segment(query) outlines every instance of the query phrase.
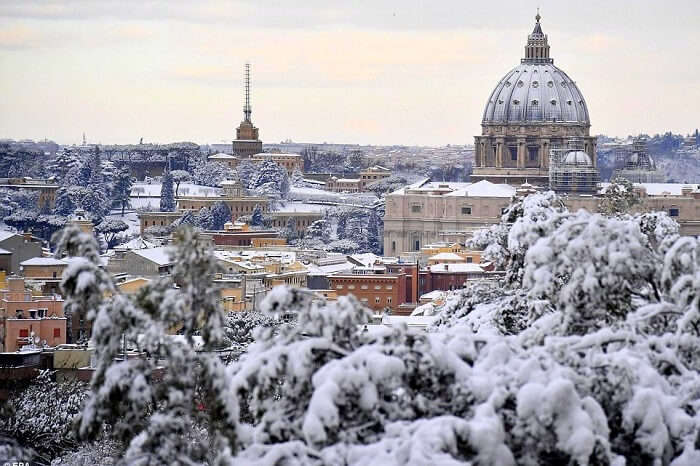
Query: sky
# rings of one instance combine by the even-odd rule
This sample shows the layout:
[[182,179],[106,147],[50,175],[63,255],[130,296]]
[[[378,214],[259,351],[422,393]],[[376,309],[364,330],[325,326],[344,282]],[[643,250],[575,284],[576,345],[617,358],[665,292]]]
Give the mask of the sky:
[[252,118],[264,143],[275,143],[287,138],[301,142],[426,145],[471,144],[480,127],[483,109],[494,86],[522,58],[527,35],[533,28],[536,9],[540,7],[542,29],[548,36],[554,63],[565,71],[582,90],[591,115],[592,134],[622,135],[668,131],[687,133],[700,126],[700,3],[696,0],[483,1],[453,0],[311,0],[203,1],[157,0],[0,0],[0,138],[52,139],[63,144],[79,143],[84,132],[91,143],[120,143],[193,141],[200,144],[230,142],[242,117],[244,63],[252,63]]

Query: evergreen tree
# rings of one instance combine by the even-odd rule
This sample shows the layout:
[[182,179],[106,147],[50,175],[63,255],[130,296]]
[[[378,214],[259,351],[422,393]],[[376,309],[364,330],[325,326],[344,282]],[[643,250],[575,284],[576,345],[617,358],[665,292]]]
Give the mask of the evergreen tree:
[[631,208],[640,202],[638,197],[634,190],[633,184],[627,179],[618,177],[612,181],[603,194],[602,199],[599,204],[599,211],[607,215],[621,215],[629,212]]
[[230,209],[228,205],[222,201],[218,201],[212,205],[211,209],[212,223],[212,229],[217,230],[223,230],[226,222],[231,222],[232,218],[232,214]]
[[130,206],[130,195],[134,180],[127,166],[123,166],[114,173],[114,186],[112,194],[113,200],[116,203],[121,207],[122,215],[123,217],[126,207]]
[[369,217],[367,229],[367,244],[369,251],[379,255],[381,255],[383,250],[382,237],[380,234],[380,220],[378,215],[376,211],[372,210]]
[[250,225],[252,226],[259,227],[263,225],[263,217],[262,208],[258,205],[256,204],[252,213],[251,218]]
[[176,209],[176,203],[174,195],[173,182],[173,178],[171,172],[167,171],[163,177],[161,189],[160,204],[160,212],[174,212]]

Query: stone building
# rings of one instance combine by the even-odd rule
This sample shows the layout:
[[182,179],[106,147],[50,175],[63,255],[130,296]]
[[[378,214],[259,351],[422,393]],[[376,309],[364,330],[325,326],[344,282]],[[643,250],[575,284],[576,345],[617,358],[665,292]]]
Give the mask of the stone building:
[[23,177],[21,178],[0,178],[0,188],[12,190],[24,190],[38,193],[38,198],[37,203],[40,208],[44,208],[53,209],[55,205],[56,193],[60,186],[51,180],[34,179]]
[[221,153],[217,153],[208,156],[207,159],[210,162],[216,162],[222,164],[227,167],[234,170],[237,166],[239,161],[238,157],[229,154]]
[[563,71],[553,64],[547,37],[542,30],[538,12],[534,29],[529,36],[525,48],[525,58],[499,81],[489,97],[482,118],[482,134],[475,137],[475,163],[472,176],[472,181],[487,180],[496,183],[508,183],[518,185],[526,182],[541,186],[548,186],[549,156],[552,147],[565,147],[568,139],[573,137],[580,138],[583,143],[583,148],[596,168],[596,139],[590,135],[590,122],[588,110],[583,95],[573,80]]
[[258,163],[266,160],[270,160],[274,162],[278,165],[285,168],[290,176],[295,171],[303,172],[303,166],[304,164],[302,156],[298,154],[280,153],[257,153],[251,157],[251,162]]
[[[0,230],[0,248],[10,253],[9,258],[2,262],[9,262],[9,268],[5,270],[9,274],[18,274],[20,271],[20,263],[28,259],[35,257],[40,257],[42,254],[42,244],[40,239],[33,236],[29,233],[18,234],[5,230]],[[3,255],[7,255],[5,252]]]
[[420,251],[423,246],[440,242],[463,243],[472,231],[498,222],[503,211],[510,203],[516,192],[515,188],[506,184],[495,184],[485,180],[476,183],[434,182],[424,180],[386,195],[386,211],[384,219],[384,254],[395,256],[411,251]]

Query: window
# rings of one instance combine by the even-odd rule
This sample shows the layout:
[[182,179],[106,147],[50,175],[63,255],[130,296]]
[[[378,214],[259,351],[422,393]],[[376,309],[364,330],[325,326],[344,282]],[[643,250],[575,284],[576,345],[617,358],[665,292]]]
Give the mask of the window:
[[394,241],[392,241],[392,248],[391,246],[392,252],[395,252],[396,248],[396,242]]
[[367,290],[368,289],[368,285],[363,285],[365,284],[361,285],[361,289],[363,290]]
[[466,260],[467,258],[467,263],[471,263],[473,262],[473,258],[471,257],[467,257]]
[[391,285],[386,285],[386,289],[388,290],[392,290],[393,286]]
[[414,213],[420,213],[421,211],[421,206],[419,205],[414,205],[411,207],[411,211]]
[[414,249],[415,251],[419,251],[420,249],[420,245],[419,240],[415,240]]
[[343,285],[339,284],[340,285],[336,285],[336,289],[338,290],[342,290],[343,289]]
[[381,285],[375,285],[374,288],[376,290],[381,290]]
[[669,216],[674,217],[678,217],[679,215],[679,208],[675,207],[673,207],[669,209]]
[[363,303],[367,303],[368,301],[368,299],[366,298],[362,298],[360,301]]
[[472,208],[470,207],[462,207],[461,209],[462,215],[471,215],[472,213]]
[[387,297],[387,304],[391,304],[392,302],[392,297]]
[[375,304],[379,304],[380,302],[380,297],[375,297]]
[[529,147],[529,160],[532,161],[537,161],[538,149],[537,147]]
[[348,285],[348,289],[351,290],[355,289],[355,285],[350,284],[352,285]]
[[511,156],[511,160],[513,161],[517,161],[517,148],[514,146],[510,146],[509,149]]
[[52,276],[53,278],[57,278],[57,272],[53,271],[55,272],[52,272]]
[[24,338],[29,337],[29,333],[28,329],[20,329],[19,332],[19,336],[20,338]]
[[60,328],[54,328],[53,330],[53,334],[54,338],[57,338],[61,336]]

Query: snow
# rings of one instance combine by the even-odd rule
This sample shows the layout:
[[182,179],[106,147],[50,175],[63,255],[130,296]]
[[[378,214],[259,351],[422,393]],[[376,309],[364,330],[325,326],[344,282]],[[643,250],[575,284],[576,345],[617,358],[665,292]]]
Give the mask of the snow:
[[0,241],[3,241],[13,236],[17,235],[17,233],[5,230],[0,230]]
[[447,252],[443,252],[434,255],[428,258],[429,261],[441,261],[445,260],[460,261],[465,261],[465,258],[455,253]]
[[24,261],[19,264],[22,266],[54,266],[67,265],[66,261],[53,258],[49,257],[36,257]]
[[482,267],[476,264],[470,263],[458,263],[454,264],[450,263],[451,264],[435,264],[428,267],[432,273],[482,273],[484,272]]
[[[197,197],[219,197],[222,191],[220,188],[193,184],[191,183],[181,183],[178,190],[178,197],[190,196]],[[132,202],[132,207],[134,198],[160,198],[161,188],[161,183],[137,183],[132,186],[131,194]]]
[[384,315],[382,318],[382,324],[386,326],[392,327],[401,325],[405,325],[409,327],[414,327],[423,329],[426,328],[432,324],[437,320],[437,316],[423,316],[419,315],[415,316],[404,316]]
[[0,254],[4,254],[2,255],[8,254],[12,254],[12,252],[4,249],[2,248],[0,248]]
[[167,246],[146,249],[132,250],[133,253],[157,264],[161,266],[165,265],[173,264],[170,253],[172,251],[172,247]]
[[295,201],[287,201],[275,208],[275,212],[324,212],[330,208],[329,206],[321,204],[308,203]]
[[512,198],[516,193],[516,188],[507,184],[497,184],[484,180],[475,183],[463,182],[433,182],[425,179],[418,182],[400,189],[391,193],[393,195],[404,195],[408,192],[430,193],[436,195],[440,195],[456,197],[483,197]]
[[[677,196],[681,196],[683,188],[689,188],[692,190],[697,192],[699,188],[697,184],[677,183],[634,183],[634,187],[644,187],[648,196],[662,196],[666,195]],[[612,183],[601,183],[601,192],[605,192]]]
[[232,159],[236,159],[238,158],[234,156],[229,154],[221,153],[218,153],[208,156],[208,159],[212,160],[223,159],[231,160]]

